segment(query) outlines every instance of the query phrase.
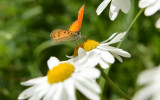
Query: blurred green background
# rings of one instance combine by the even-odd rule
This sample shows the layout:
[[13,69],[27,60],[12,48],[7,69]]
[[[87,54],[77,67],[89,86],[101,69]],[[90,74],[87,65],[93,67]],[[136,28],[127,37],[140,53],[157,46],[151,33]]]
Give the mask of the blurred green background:
[[[38,77],[46,75],[48,69],[47,65],[47,61],[50,56],[55,56],[62,60],[67,60],[66,55],[72,55],[75,47],[75,42],[60,43],[55,45],[51,45],[50,32],[54,29],[67,29],[77,18],[77,14],[79,9],[84,2],[83,0],[0,0],[0,100],[16,100],[18,95],[27,87],[21,86],[19,82],[25,81],[29,79]],[[133,56],[129,59],[123,58],[124,62],[122,63],[116,60],[116,63],[113,64],[110,70],[109,75],[114,82],[125,92],[131,96],[133,95],[137,88],[136,81],[137,76],[142,70],[156,66],[160,63],[160,30],[155,28],[155,22],[158,18],[159,14],[155,14],[149,17],[145,17],[143,13],[141,15],[131,28],[128,35],[125,39],[123,43],[120,48],[121,48],[127,51]],[[134,0],[131,0],[132,6],[129,13],[127,15],[121,12],[119,14],[115,21],[110,21],[108,16],[109,12],[109,6],[104,10],[100,16],[96,16],[96,10],[98,6],[103,0],[89,0],[85,2],[86,4],[83,21],[81,29],[82,34],[88,38],[93,39],[98,41],[102,41],[106,39],[115,32],[122,32],[126,30],[133,19],[137,14],[140,9],[138,7],[138,1]],[[106,83],[104,95],[103,100],[114,100],[122,98],[109,86]],[[82,42],[80,40],[78,43]]]

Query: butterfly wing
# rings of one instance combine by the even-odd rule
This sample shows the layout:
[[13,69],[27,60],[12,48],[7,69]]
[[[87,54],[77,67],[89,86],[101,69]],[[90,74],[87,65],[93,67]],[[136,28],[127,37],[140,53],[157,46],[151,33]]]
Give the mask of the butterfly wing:
[[78,13],[78,30],[82,29],[81,28],[82,20],[83,20],[83,16],[84,12],[85,4],[83,4]]
[[72,24],[69,28],[68,30],[71,31],[80,31],[83,18],[84,11],[85,5],[86,4],[83,4],[78,13],[78,20],[77,20],[74,22]]
[[53,42],[53,44],[64,41],[77,40],[79,36],[77,35],[72,35],[70,36],[69,36],[57,39]]
[[50,35],[51,38],[54,39],[58,39],[66,37],[73,35],[74,37],[74,35],[78,35],[78,33],[73,31],[71,31],[60,29],[55,29],[57,30],[53,30]]
[[78,21],[76,19],[76,21],[72,23],[72,24],[69,28],[68,30],[71,31],[79,31],[78,26]]
[[65,41],[76,40],[81,37],[79,36],[78,32],[71,31],[59,29],[55,29],[57,30],[53,30],[50,35],[53,40],[55,40],[54,43],[59,43],[57,42]]

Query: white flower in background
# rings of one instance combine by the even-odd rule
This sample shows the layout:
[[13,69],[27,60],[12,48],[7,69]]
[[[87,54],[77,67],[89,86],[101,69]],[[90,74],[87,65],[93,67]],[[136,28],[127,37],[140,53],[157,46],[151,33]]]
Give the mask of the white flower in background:
[[160,11],[160,0],[140,0],[139,5],[140,8],[146,8],[144,13],[146,16],[150,16],[157,12],[159,9]]
[[143,85],[144,87],[141,89],[134,95],[133,100],[160,100],[160,66],[153,68],[145,71],[141,73],[140,74],[138,77],[138,81],[137,81],[139,85]]
[[[140,8],[146,8],[144,12],[145,16],[150,16],[154,14],[158,11],[160,10],[160,0],[140,0],[139,5]],[[156,28],[160,28],[160,17],[155,24]]]
[[160,30],[160,18],[159,18],[156,23],[155,25],[157,29],[158,27]]
[[[115,62],[114,56],[115,57],[121,62],[123,62],[122,58],[119,56],[127,57],[131,57],[131,55],[127,52],[121,49],[110,46],[110,45],[121,41],[121,40],[124,36],[127,33],[125,32],[121,33],[118,33],[120,34],[115,33],[108,39],[100,43],[96,41],[92,40],[90,40],[90,39],[77,46],[74,51],[74,57],[71,59],[75,59],[78,58],[79,60],[79,56],[82,55],[90,55],[90,53],[94,53],[93,52],[98,55],[99,55],[99,59],[98,61],[101,67],[105,69],[109,67],[109,63],[111,64]],[[84,50],[83,52],[85,53],[78,54],[78,50],[79,48],[83,48]]]
[[[21,85],[30,86],[32,86],[31,87],[23,91],[18,97],[18,99],[40,100],[76,100],[76,89],[80,91],[83,95],[92,100],[100,100],[99,95],[98,95],[100,92],[100,88],[96,82],[96,80],[94,80],[100,76],[100,71],[94,67],[97,63],[97,60],[95,60],[96,55],[93,53],[87,57],[85,56],[87,60],[88,61],[84,61],[84,59],[80,59],[76,62],[64,61],[60,62],[56,57],[52,57],[48,60],[48,64],[49,70],[46,76],[33,79],[21,83]],[[94,62],[92,63],[89,62]]]
[[117,16],[119,12],[119,10],[120,10],[126,14],[129,12],[131,5],[130,0],[104,0],[98,7],[96,11],[98,16],[99,15],[100,15],[102,11],[106,8],[109,3],[111,2],[109,14],[109,16],[112,21],[115,20],[115,19]]

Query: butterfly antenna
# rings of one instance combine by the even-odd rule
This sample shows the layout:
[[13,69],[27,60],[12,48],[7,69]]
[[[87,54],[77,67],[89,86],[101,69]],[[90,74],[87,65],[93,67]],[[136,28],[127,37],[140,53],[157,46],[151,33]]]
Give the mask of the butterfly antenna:
[[87,38],[83,35],[81,35],[86,42]]

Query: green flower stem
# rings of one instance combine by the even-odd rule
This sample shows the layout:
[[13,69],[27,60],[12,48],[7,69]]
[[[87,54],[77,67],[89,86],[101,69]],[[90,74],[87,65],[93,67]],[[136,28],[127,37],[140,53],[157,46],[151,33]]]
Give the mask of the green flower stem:
[[100,97],[102,98],[103,97],[103,93],[105,84],[105,81],[103,77],[101,75],[98,82],[101,89]]
[[98,67],[101,72],[102,77],[103,77],[108,84],[120,94],[120,95],[128,100],[131,100],[119,87],[114,83],[104,71],[99,65]]
[[[103,97],[104,87],[106,82],[104,78],[102,77],[104,76],[100,76],[99,81],[99,85],[101,89],[100,97],[102,98]],[[104,71],[107,76],[110,68],[110,67],[104,70]],[[100,67],[99,64],[98,67]]]
[[123,42],[124,38],[126,37],[128,32],[133,25],[134,23],[138,18],[144,10],[144,8],[140,10],[134,19],[131,23],[126,32],[126,34],[122,40],[121,43],[120,41],[117,47],[119,48]]
[[[101,78],[103,77],[100,77],[99,82],[100,88],[101,86],[101,91],[102,91],[100,95],[102,99],[103,93],[105,82],[105,80],[106,80],[113,88],[114,86],[117,91],[118,93],[118,90],[120,94],[129,99],[128,96],[125,95],[124,92],[117,87],[108,76],[109,68],[110,70],[111,64],[110,67],[107,69],[103,71],[102,70],[100,71],[104,74],[102,76],[106,79]],[[119,48],[123,42],[124,39],[128,33],[128,32],[133,25],[134,23],[138,18],[144,10],[145,9],[141,9],[136,16],[127,29],[126,34],[122,40],[117,46]],[[104,77],[105,76],[107,77]]]

